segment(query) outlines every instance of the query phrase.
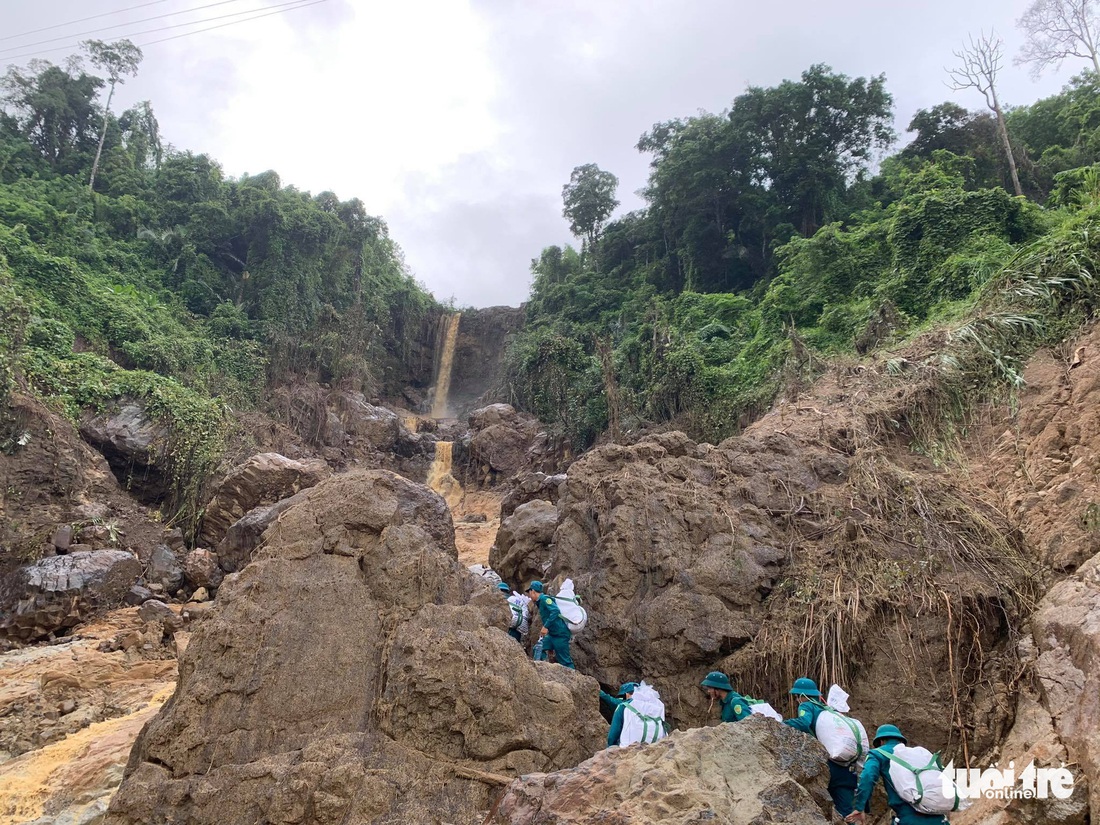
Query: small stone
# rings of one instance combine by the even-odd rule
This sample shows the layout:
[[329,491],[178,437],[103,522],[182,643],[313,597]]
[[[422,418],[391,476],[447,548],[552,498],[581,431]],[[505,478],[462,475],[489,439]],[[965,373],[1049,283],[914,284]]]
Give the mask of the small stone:
[[149,585],[149,590],[157,594],[164,593],[165,589],[163,585],[159,583],[153,583]]
[[154,597],[154,595],[150,589],[140,585],[134,585],[129,591],[124,599],[127,605],[136,606],[140,605]]
[[209,595],[207,589],[204,587],[198,587],[192,596],[191,601],[201,603],[209,600]]
[[59,709],[61,715],[67,715],[75,711],[77,707],[76,701],[72,699],[66,699],[60,704]]
[[73,529],[71,524],[67,524],[59,526],[53,535],[52,542],[53,546],[59,550],[68,550],[72,542],[73,534]]
[[45,719],[53,721],[58,719],[61,715],[59,710],[55,709],[44,711],[43,716]]

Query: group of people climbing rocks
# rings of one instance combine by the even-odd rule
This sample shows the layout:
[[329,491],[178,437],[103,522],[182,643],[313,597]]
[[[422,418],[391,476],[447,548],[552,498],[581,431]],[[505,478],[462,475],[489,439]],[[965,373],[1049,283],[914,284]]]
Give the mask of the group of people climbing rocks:
[[[736,723],[755,714],[770,717],[819,740],[828,752],[829,792],[836,810],[846,823],[864,823],[876,783],[882,780],[895,825],[946,825],[948,812],[958,810],[966,804],[944,792],[952,784],[943,780],[943,767],[937,756],[922,748],[911,748],[902,732],[893,724],[880,725],[871,744],[861,723],[845,715],[847,695],[834,685],[827,702],[813,679],[797,678],[788,692],[799,703],[795,717],[784,719],[769,703],[738,693],[725,673],[713,670],[699,682],[713,706],[718,705],[723,723]],[[575,668],[569,650],[574,629],[581,629],[588,620],[568,580],[556,597],[548,594],[541,581],[532,581],[521,595],[501,581],[498,585],[510,605],[514,617],[508,634],[523,644],[529,633],[532,603],[537,606],[542,626],[541,637],[533,649],[533,657]],[[607,742],[608,748],[656,742],[668,735],[664,706],[657,691],[644,681],[622,683],[616,696],[600,691],[600,701],[612,712]],[[833,691],[840,692],[835,701]]]

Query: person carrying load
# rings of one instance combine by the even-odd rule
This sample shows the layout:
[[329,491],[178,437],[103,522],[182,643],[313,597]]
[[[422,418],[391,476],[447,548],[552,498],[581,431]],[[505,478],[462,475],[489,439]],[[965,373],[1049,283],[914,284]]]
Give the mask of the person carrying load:
[[554,598],[544,593],[543,582],[535,580],[531,582],[526,592],[527,596],[537,604],[541,621],[547,632],[543,639],[543,650],[554,653],[557,663],[571,669],[575,669],[569,650],[571,633],[560,613]]
[[522,644],[529,631],[530,613],[530,600],[524,595],[512,592],[508,584],[502,581],[497,585],[504,595],[512,612],[512,620],[508,632],[511,637]]
[[607,739],[608,747],[618,746],[623,747],[636,743],[649,744],[660,740],[668,734],[664,705],[655,689],[644,682],[638,683],[628,682],[621,686],[618,695],[623,698],[616,708]]
[[710,699],[708,714],[712,710],[716,699],[721,705],[721,722],[732,722],[739,721],[751,715],[751,710],[748,701],[740,694],[734,690],[727,675],[719,671],[712,671],[700,682]]

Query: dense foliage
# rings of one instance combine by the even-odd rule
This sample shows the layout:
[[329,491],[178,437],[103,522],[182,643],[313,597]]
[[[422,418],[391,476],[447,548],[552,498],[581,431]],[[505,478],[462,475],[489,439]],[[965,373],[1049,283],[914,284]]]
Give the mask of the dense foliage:
[[1012,197],[1010,176],[993,117],[948,103],[918,112],[908,127],[912,142],[871,169],[876,153],[890,143],[891,102],[883,78],[851,79],[815,65],[800,78],[769,89],[753,88],[735,99],[729,111],[658,123],[637,145],[652,156],[647,207],[606,225],[590,255],[550,246],[532,264],[534,279],[526,329],[510,350],[510,385],[516,402],[558,426],[560,433],[582,447],[606,430],[671,420],[701,437],[721,439],[769,405],[783,383],[799,378],[816,353],[863,352],[935,322],[963,316],[1016,256],[1058,237],[1071,222],[1094,222],[1100,153],[1100,83],[1092,72],[1074,79],[1061,94],[1005,113],[1026,197]]
[[[195,486],[217,459],[227,432],[225,409],[256,403],[266,383],[298,375],[370,389],[380,388],[388,369],[405,358],[435,302],[408,274],[382,220],[368,215],[359,200],[342,201],[330,191],[314,196],[283,185],[274,171],[232,180],[206,155],[164,149],[151,105],[145,103],[114,116],[99,103],[106,84],[71,61],[65,69],[39,61],[27,69],[11,68],[4,78],[0,126],[0,403],[21,381],[71,418],[125,396],[144,399],[151,413],[171,425],[176,496],[169,504],[193,512]],[[103,127],[103,149],[92,192],[88,186]]]

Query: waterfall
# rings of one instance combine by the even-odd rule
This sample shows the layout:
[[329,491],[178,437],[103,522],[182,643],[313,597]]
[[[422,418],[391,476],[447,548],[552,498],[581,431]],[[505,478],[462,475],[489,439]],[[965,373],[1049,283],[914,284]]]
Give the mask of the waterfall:
[[428,472],[427,485],[442,496],[453,511],[459,504],[463,498],[464,492],[460,484],[452,475],[452,455],[453,443],[448,441],[436,441],[435,446],[435,453],[432,464]]
[[450,417],[451,413],[449,409],[449,395],[453,366],[453,360],[461,313],[454,313],[442,317],[443,332],[438,357],[435,383],[432,390],[432,402],[431,417],[436,419]]

